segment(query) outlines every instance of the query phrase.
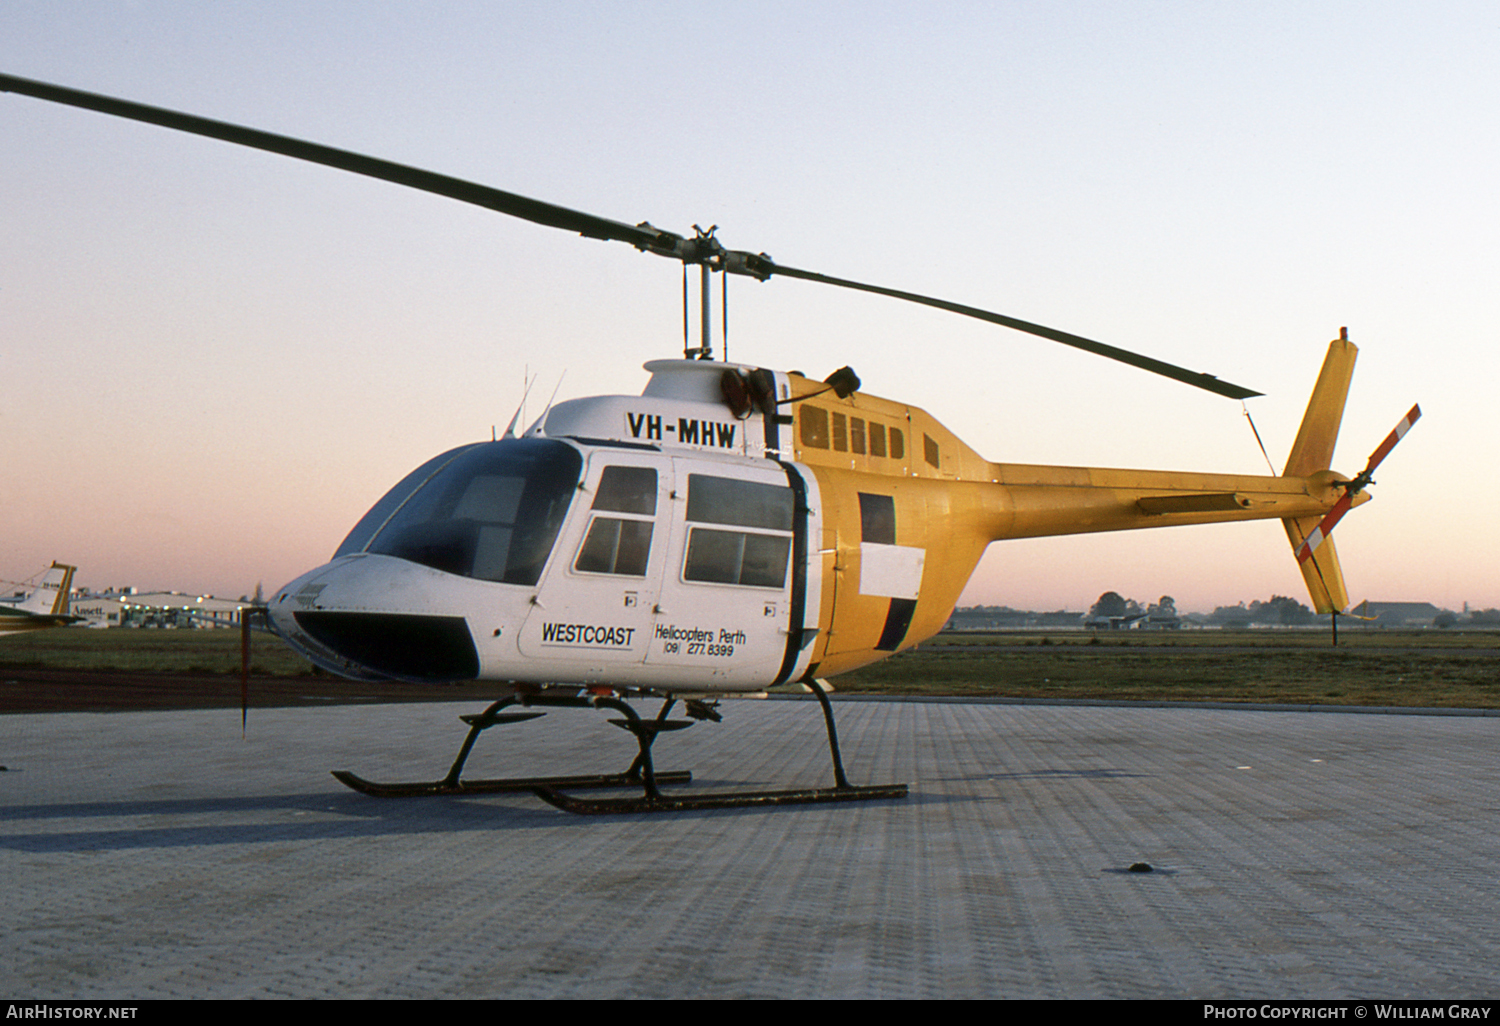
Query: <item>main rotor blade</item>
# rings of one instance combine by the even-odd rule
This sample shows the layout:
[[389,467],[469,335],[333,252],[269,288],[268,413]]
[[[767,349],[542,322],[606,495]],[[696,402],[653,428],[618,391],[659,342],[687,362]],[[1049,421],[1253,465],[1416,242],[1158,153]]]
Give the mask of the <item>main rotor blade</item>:
[[0,74],[0,91],[11,92],[191,133],[345,170],[459,200],[547,226],[576,232],[588,237],[626,242],[645,250],[677,238],[649,227],[633,226],[463,180],[343,150],[215,120],[8,75]]
[[1192,371],[1143,355],[1065,332],[993,312],[928,296],[828,276],[775,264],[772,273],[893,297],[993,323],[1054,341],[1192,385],[1230,398],[1243,399],[1264,394],[1219,379],[1214,375]]
[[441,174],[277,134],[138,103],[0,73],[0,90],[174,129],[328,166],[458,200],[536,223],[603,240],[622,241],[644,251],[764,279],[776,274],[892,297],[975,318],[1064,344],[1232,398],[1245,399],[1262,393],[1136,353],[1040,325],[958,303],[778,265],[764,254],[725,250],[709,232],[691,240],[646,224],[630,225]]

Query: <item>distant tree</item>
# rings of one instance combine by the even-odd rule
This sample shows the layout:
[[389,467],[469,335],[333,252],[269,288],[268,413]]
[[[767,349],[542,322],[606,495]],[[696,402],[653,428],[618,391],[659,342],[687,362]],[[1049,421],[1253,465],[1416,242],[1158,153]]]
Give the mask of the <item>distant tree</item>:
[[1113,591],[1108,591],[1100,596],[1089,612],[1089,617],[1116,617],[1128,615],[1131,607],[1137,605],[1132,601],[1127,599]]
[[1146,612],[1134,598],[1128,598],[1116,591],[1106,591],[1089,611],[1089,616],[1139,616]]
[[1175,601],[1172,596],[1162,596],[1159,601],[1148,608],[1149,615],[1156,617],[1176,617]]
[[1209,618],[1210,622],[1228,626],[1248,627],[1251,623],[1288,626],[1315,623],[1315,613],[1305,605],[1290,597],[1273,595],[1269,601],[1253,601],[1247,606],[1242,602],[1236,606],[1219,606]]
[[1221,606],[1216,608],[1209,618],[1210,622],[1226,626],[1248,626],[1252,621],[1252,612],[1242,602],[1235,606]]
[[1252,604],[1252,618],[1255,622],[1288,626],[1313,623],[1316,617],[1310,608],[1290,597],[1273,595],[1269,602]]

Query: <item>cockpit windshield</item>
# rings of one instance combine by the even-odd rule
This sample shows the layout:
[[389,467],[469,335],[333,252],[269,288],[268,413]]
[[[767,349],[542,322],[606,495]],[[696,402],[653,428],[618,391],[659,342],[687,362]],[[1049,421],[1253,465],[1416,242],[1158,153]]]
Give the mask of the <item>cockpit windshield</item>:
[[534,586],[556,539],[579,480],[582,462],[579,452],[565,443],[543,439],[507,439],[453,450],[418,468],[376,504],[344,541],[335,556],[359,551],[395,556],[448,572],[483,580]]

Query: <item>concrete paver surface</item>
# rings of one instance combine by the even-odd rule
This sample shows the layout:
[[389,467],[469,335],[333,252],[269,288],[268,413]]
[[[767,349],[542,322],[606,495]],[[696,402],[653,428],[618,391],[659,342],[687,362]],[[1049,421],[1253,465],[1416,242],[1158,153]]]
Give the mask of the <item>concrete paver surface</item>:
[[[843,700],[835,705],[853,783],[911,782],[909,799],[860,804],[605,817],[569,817],[529,795],[379,800],[344,790],[326,771],[349,768],[376,780],[440,777],[459,744],[464,703],[254,711],[243,741],[236,712],[0,715],[0,993],[17,998],[318,997],[1493,998],[1500,956],[1500,723],[1483,717]],[[662,738],[656,765],[694,770],[696,790],[821,785],[830,782],[820,714],[812,701],[725,702],[725,720]],[[487,732],[470,762],[473,776],[620,770],[633,743],[596,713],[569,710]]]

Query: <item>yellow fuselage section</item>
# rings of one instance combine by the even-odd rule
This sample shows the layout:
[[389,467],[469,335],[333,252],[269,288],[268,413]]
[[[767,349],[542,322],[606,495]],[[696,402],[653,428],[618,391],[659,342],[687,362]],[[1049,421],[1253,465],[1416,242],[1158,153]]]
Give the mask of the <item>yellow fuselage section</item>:
[[[841,400],[819,383],[792,376],[793,394],[811,396],[794,404],[791,446],[796,462],[812,468],[822,497],[823,527],[819,548],[824,584],[813,660],[818,676],[829,676],[865,665],[934,635],[945,624],[987,545],[996,540],[1258,519],[1320,516],[1343,494],[1336,483],[1347,479],[1327,471],[1288,477],[1008,464],[986,461],[922,409],[860,393]],[[884,537],[871,542],[871,496],[891,496],[893,519],[889,550]],[[880,646],[890,631],[893,606],[909,602],[909,621],[894,650]],[[897,566],[886,586],[870,584],[874,564]],[[919,584],[913,587],[913,560],[920,558]]]

